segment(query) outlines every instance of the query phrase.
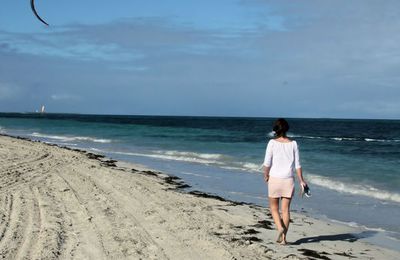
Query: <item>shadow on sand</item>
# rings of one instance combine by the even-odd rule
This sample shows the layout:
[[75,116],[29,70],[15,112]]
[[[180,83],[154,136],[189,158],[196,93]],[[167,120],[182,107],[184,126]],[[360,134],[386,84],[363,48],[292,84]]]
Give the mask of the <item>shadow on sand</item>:
[[317,243],[323,241],[341,241],[354,242],[361,238],[365,238],[370,237],[377,233],[376,231],[363,231],[363,232],[356,234],[352,233],[348,233],[332,235],[324,235],[302,238],[290,244],[294,245],[298,245],[308,243]]

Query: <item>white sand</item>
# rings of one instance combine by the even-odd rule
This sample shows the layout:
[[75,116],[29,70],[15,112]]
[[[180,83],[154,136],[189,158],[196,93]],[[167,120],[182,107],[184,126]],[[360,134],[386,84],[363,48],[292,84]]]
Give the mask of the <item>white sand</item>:
[[[208,259],[310,259],[306,253],[313,254],[315,259],[400,259],[400,253],[361,242],[348,233],[355,232],[351,228],[332,224],[297,214],[292,215],[293,222],[288,235],[288,241],[297,243],[285,246],[275,244],[276,231],[267,227],[272,220],[267,209],[249,205],[240,205],[225,201],[186,194],[177,190],[173,180],[161,173],[146,171],[142,167],[126,164],[116,167],[104,166],[105,162],[95,159],[90,159],[83,153],[41,143],[0,136],[0,257],[8,259]],[[139,171],[131,171],[132,167]]]

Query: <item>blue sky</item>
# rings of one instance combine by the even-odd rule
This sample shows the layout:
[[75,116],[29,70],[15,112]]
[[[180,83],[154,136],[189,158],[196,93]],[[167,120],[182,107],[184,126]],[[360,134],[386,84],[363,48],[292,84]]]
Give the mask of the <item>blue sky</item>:
[[263,0],[175,1],[155,0],[151,1],[127,0],[111,1],[35,0],[38,13],[51,25],[46,28],[33,15],[28,1],[3,0],[0,12],[0,111],[30,112],[45,104],[48,112],[119,114],[234,116],[373,118],[400,118],[400,1],[307,1]]

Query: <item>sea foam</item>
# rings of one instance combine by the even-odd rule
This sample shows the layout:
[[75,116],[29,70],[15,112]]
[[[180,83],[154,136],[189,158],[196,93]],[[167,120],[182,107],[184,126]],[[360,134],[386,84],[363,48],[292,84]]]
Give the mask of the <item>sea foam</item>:
[[136,156],[155,158],[166,160],[170,160],[188,162],[204,164],[224,164],[220,160],[226,156],[221,154],[201,153],[178,151],[169,150],[165,151],[158,150],[150,152],[146,153],[126,152],[121,152],[117,151],[112,153],[118,154]]
[[35,137],[57,140],[59,140],[64,142],[79,141],[88,141],[98,143],[110,143],[113,141],[109,139],[103,139],[90,137],[84,136],[68,136],[52,135],[44,134],[35,132],[29,135]]
[[227,155],[222,154],[210,153],[200,153],[184,151],[166,150],[160,150],[145,152],[133,152],[111,151],[101,151],[97,149],[91,149],[94,151],[101,152],[105,152],[124,155],[145,157],[158,159],[165,160],[178,161],[192,163],[202,164],[207,165],[212,165],[221,168],[231,170],[250,172],[255,173],[259,173],[263,165],[255,163],[239,161],[238,159]]
[[339,181],[333,180],[329,178],[311,174],[307,174],[306,177],[309,182],[316,185],[343,193],[347,193],[349,194],[366,196],[381,200],[386,200],[395,202],[400,203],[400,193],[391,192],[383,190],[380,190],[371,186],[345,183]]
[[386,139],[366,138],[355,137],[337,136],[332,137],[316,136],[300,135],[288,133],[288,137],[293,138],[312,139],[321,139],[339,141],[356,141],[375,142],[400,142],[400,139]]

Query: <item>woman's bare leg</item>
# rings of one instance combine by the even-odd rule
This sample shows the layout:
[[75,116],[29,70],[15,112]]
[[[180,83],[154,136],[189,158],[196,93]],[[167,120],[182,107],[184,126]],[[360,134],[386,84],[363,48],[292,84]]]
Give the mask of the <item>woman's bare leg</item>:
[[284,234],[285,228],[283,227],[281,217],[279,213],[279,198],[269,198],[269,203],[271,211],[272,216],[279,233],[278,232],[278,237],[277,242],[280,242],[284,240]]
[[286,234],[289,228],[290,220],[290,208],[291,198],[282,198],[281,205],[281,209],[282,219],[285,231],[284,242],[286,242]]

